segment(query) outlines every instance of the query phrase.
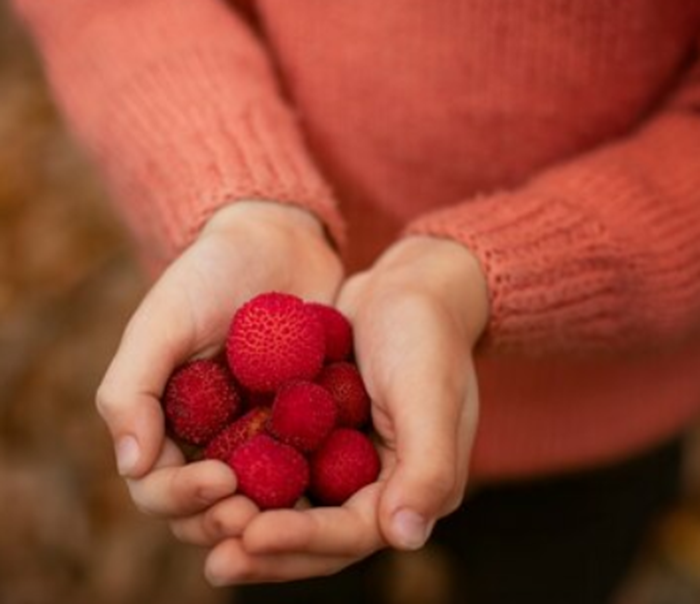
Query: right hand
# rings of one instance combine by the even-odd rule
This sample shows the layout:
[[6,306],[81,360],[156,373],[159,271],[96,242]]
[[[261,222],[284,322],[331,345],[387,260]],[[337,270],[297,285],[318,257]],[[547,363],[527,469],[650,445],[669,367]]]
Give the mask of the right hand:
[[175,443],[166,437],[160,399],[169,376],[179,365],[193,357],[211,356],[222,347],[234,311],[251,297],[266,291],[280,291],[295,294],[305,299],[328,303],[333,301],[343,277],[342,264],[328,243],[318,220],[302,209],[263,201],[241,201],[222,209],[210,220],[197,239],[167,270],[149,292],[131,319],[97,394],[97,408],[109,428],[115,446],[119,472],[125,479],[136,506],[145,513],[168,519],[196,514],[235,492],[236,482],[233,472],[223,463],[211,460],[187,464]]

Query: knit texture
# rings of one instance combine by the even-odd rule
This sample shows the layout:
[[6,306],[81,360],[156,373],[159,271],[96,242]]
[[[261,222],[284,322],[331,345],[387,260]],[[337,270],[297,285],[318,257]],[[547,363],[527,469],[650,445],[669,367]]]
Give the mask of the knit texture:
[[353,269],[365,265],[400,232],[449,238],[463,243],[478,256],[488,280],[492,314],[478,359],[483,408],[473,464],[475,477],[498,478],[571,469],[620,458],[675,433],[700,409],[700,148],[700,71],[697,66],[700,12],[694,0],[619,2],[604,0],[541,0],[505,4],[484,0],[386,3],[303,0],[242,2],[246,11],[216,0],[171,3],[166,0],[14,0],[40,46],[56,96],[67,117],[103,170],[116,202],[149,255],[161,265],[173,259],[192,240],[215,209],[242,199],[262,199],[298,205],[317,215],[338,244],[348,227],[347,264]]
[[69,0],[59,6],[35,2],[18,2],[22,14],[31,22],[38,37],[58,99],[80,137],[103,170],[117,202],[153,265],[162,266],[185,249],[216,209],[239,199],[261,199],[294,204],[308,209],[321,218],[338,245],[344,237],[331,192],[310,160],[294,113],[283,100],[270,65],[254,36],[236,15],[217,0],[171,3],[164,0],[88,2]]

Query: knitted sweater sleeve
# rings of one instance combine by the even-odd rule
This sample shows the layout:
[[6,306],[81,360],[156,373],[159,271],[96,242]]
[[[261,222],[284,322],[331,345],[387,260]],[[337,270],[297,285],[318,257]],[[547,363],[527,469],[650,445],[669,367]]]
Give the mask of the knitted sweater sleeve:
[[700,64],[652,117],[627,136],[542,172],[519,188],[486,195],[419,217],[407,227],[407,233],[451,238],[462,243],[477,255],[486,274],[490,292],[491,318],[484,339],[487,349],[538,355],[555,353],[624,352],[639,346],[665,347],[700,332]]
[[309,157],[295,116],[280,94],[272,65],[255,33],[243,17],[221,0],[174,2],[167,0],[65,0],[58,2],[15,0],[17,11],[26,22],[40,49],[57,101],[77,134],[103,171],[114,198],[143,247],[148,260],[162,266],[189,244],[209,216],[219,207],[240,199],[263,199],[302,206],[319,217],[337,243],[342,239],[342,225],[331,192]]

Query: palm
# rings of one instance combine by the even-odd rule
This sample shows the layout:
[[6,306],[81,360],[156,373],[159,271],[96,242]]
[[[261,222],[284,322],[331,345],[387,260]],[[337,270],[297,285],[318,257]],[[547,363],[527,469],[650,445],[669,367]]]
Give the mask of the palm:
[[[406,485],[400,476],[411,466],[424,463],[413,456],[438,455],[443,451],[445,459],[452,458],[439,434],[456,434],[458,468],[453,477],[445,480],[448,484],[436,484],[434,488],[447,490],[441,516],[451,511],[460,503],[466,484],[468,461],[478,415],[478,392],[470,341],[453,315],[431,297],[413,289],[385,282],[377,288],[376,281],[362,275],[347,282],[339,303],[353,319],[356,329],[356,343],[358,360],[373,402],[373,423],[384,448],[385,474],[391,478],[395,466],[399,484]],[[438,430],[425,429],[429,424],[440,426]],[[390,499],[401,494],[386,493],[385,498]],[[423,450],[417,450],[414,443],[421,443]],[[440,472],[432,470],[441,482]]]
[[[309,259],[293,260],[287,251],[272,249],[265,253],[265,242],[258,240],[257,234],[241,229],[230,233],[205,238],[188,250],[164,274],[135,318],[138,322],[142,314],[149,325],[143,329],[146,333],[163,334],[163,346],[178,347],[180,361],[195,355],[203,354],[222,344],[232,316],[236,308],[253,296],[264,291],[279,290],[326,302],[332,301],[339,282],[339,276],[335,266],[321,259],[315,268]],[[176,342],[165,339],[177,326]],[[300,265],[312,270],[297,270]],[[292,266],[290,260],[299,263]]]
[[253,295],[268,290],[282,290],[324,302],[331,302],[342,276],[339,262],[322,237],[315,221],[307,215],[294,215],[298,210],[279,209],[272,204],[260,204],[247,213],[235,210],[225,214],[224,219],[212,221],[200,237],[162,276],[144,300],[130,322],[98,394],[98,406],[112,433],[119,453],[125,441],[131,447],[129,463],[120,465],[136,505],[146,512],[168,518],[196,513],[234,491],[235,480],[230,470],[218,462],[204,462],[186,465],[173,443],[164,438],[164,423],[159,400],[169,376],[178,365],[195,356],[212,355],[223,343],[234,310]]

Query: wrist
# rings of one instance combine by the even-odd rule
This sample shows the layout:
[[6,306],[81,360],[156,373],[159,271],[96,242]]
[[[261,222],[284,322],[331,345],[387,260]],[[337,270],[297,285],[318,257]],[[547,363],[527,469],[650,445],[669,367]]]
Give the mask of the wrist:
[[324,237],[324,228],[319,219],[305,209],[298,207],[265,200],[241,200],[219,209],[207,222],[200,235],[205,236],[212,232],[225,231],[231,228],[238,228],[244,224],[264,224],[282,229],[299,230],[320,238]]
[[459,317],[471,342],[475,344],[485,329],[489,319],[489,298],[486,276],[479,260],[467,247],[453,240],[417,235],[407,237],[394,244],[378,261],[377,266],[383,269],[400,272],[411,271],[405,275],[421,287],[426,287],[447,304],[449,311],[454,315]]
[[226,255],[238,258],[241,266],[245,267],[251,281],[261,280],[266,284],[260,291],[267,289],[277,289],[304,296],[310,299],[324,298],[328,284],[340,285],[344,272],[341,260],[326,236],[323,224],[311,213],[298,207],[268,201],[247,200],[236,202],[217,211],[202,230],[197,241],[198,246],[217,250],[217,254],[224,250]]

